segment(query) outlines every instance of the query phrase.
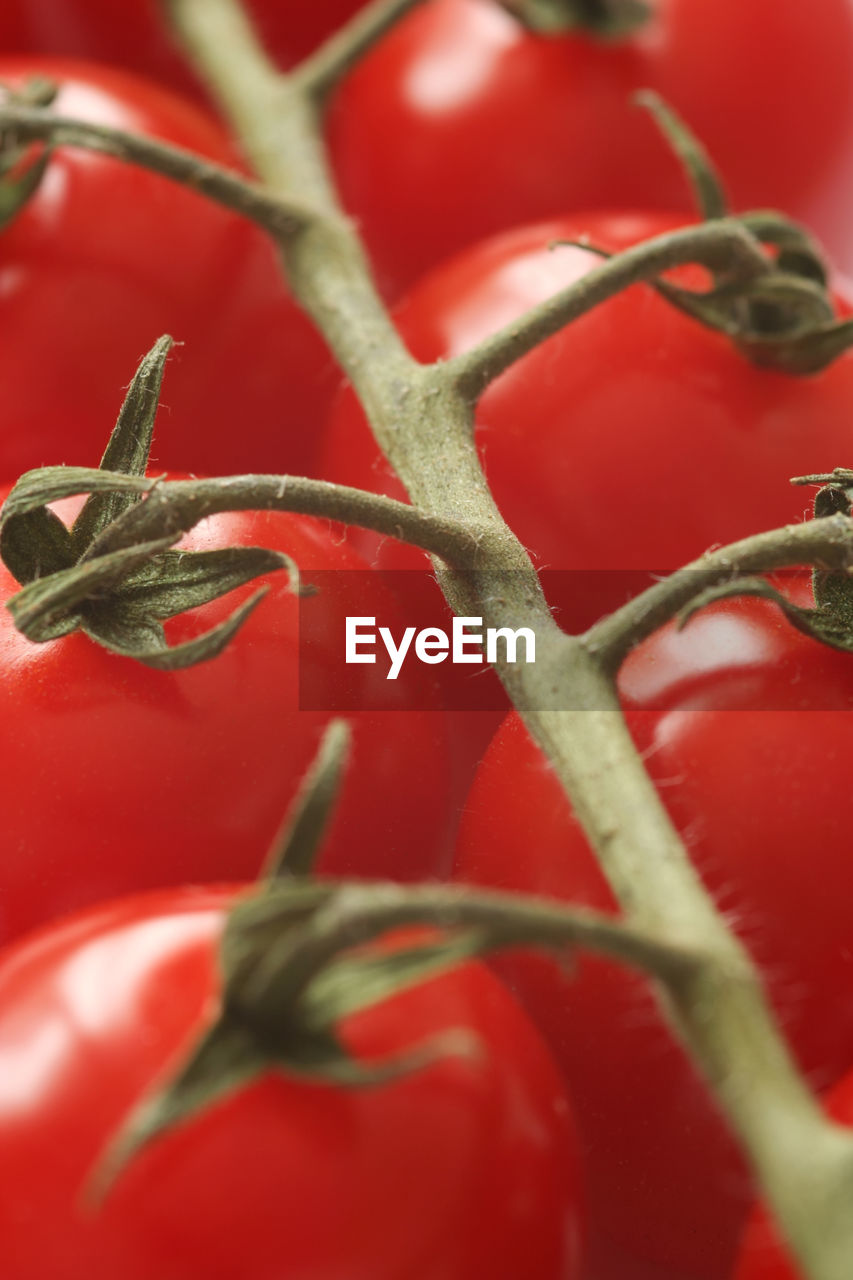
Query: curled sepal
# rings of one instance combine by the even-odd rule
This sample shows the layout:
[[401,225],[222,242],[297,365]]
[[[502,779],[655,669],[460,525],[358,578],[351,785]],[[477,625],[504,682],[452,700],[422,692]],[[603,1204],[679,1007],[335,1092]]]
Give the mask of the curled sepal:
[[[705,291],[684,288],[660,277],[647,282],[670,304],[706,326],[734,336],[738,333],[738,322],[732,311],[732,304],[742,297],[744,287],[742,282],[731,280],[722,275]],[[550,242],[549,248],[564,247],[580,248],[607,261],[617,255],[587,239],[569,240],[560,239]]]
[[281,829],[275,839],[267,857],[265,876],[273,880],[284,875],[307,876],[311,872],[336,807],[351,748],[351,731],[346,721],[337,718],[327,726],[315,757],[306,773]]
[[[747,359],[757,367],[774,369],[792,376],[808,376],[821,372],[853,345],[853,319],[835,320],[830,298],[817,280],[807,273],[778,272],[769,268],[767,273],[748,281],[732,280],[719,272],[711,288],[703,291],[685,288],[660,277],[648,283],[670,304],[702,325],[728,337]],[[586,240],[555,240],[548,246],[581,248],[606,260],[614,256],[612,252]]]
[[781,333],[777,334],[747,333],[737,335],[737,344],[755,365],[776,369],[789,374],[807,376],[821,372],[853,346],[853,320],[848,319],[824,324],[788,335]]
[[[729,217],[730,206],[721,177],[705,147],[679,114],[654,90],[641,90],[633,96],[636,104],[648,110],[682,166],[693,193],[697,210],[704,221]],[[824,256],[817,241],[808,231],[781,213],[773,210],[757,210],[738,215],[738,221],[762,243],[776,250],[775,266],[778,271],[808,279],[821,286],[826,286],[828,277]]]
[[5,519],[0,526],[0,549],[4,563],[17,582],[25,584],[69,568],[74,563],[70,533],[66,525],[47,507],[39,506],[35,510]]
[[427,1068],[448,1056],[478,1057],[480,1042],[465,1028],[450,1029],[382,1060],[358,1061],[332,1034],[294,1038],[291,1054],[279,1045],[269,1050],[253,1031],[225,1008],[200,1038],[175,1076],[159,1091],[144,1099],[133,1111],[102,1156],[86,1188],[85,1199],[89,1204],[100,1205],[129,1163],[156,1140],[172,1130],[191,1121],[220,1102],[273,1072],[315,1085],[352,1088],[378,1087]]
[[276,892],[252,892],[238,898],[228,916],[220,947],[221,968],[232,984],[240,984],[248,980],[260,957],[281,938],[300,925],[307,923],[318,909],[334,897],[338,887],[333,882],[291,878],[276,883]]
[[300,1000],[306,1023],[322,1026],[379,1003],[432,978],[440,976],[465,961],[496,950],[495,942],[483,931],[470,929],[445,937],[426,940],[419,944],[381,952],[363,952],[347,955],[329,964],[312,981]]
[[0,231],[13,221],[33,195],[41,183],[51,157],[51,148],[46,148],[34,157],[20,157],[13,166],[7,167],[4,157],[3,171],[0,175]]
[[721,179],[706,149],[675,110],[658,94],[651,90],[641,90],[633,96],[635,103],[648,111],[681,163],[692,190],[697,208],[703,220],[724,218],[728,215],[729,205]]
[[[98,595],[118,583],[133,570],[171,545],[173,538],[165,538],[120,551],[93,561],[88,561],[31,581],[6,603],[18,630],[35,642],[44,642],[75,629],[79,624],[80,608],[90,597]],[[66,625],[73,617],[74,625]]]
[[[283,570],[298,578],[298,571],[292,559],[284,553],[264,548],[240,546],[201,552],[167,551],[144,563],[115,587],[110,602],[114,609],[128,619],[148,619],[165,620],[206,604],[264,575]],[[95,564],[100,560],[83,562]]]
[[143,665],[162,671],[180,670],[218,657],[242,627],[265,596],[268,588],[260,588],[221,623],[191,640],[170,646],[162,629],[153,622],[128,623],[121,615],[107,614],[101,618],[90,610],[80,621],[81,629],[104,648],[120,656],[132,659]]
[[[99,472],[144,477],[148,465],[166,361],[174,343],[170,335],[163,335],[143,358],[129,387],[116,424],[101,460]],[[90,496],[73,524],[72,539],[81,555],[110,524],[136,503],[139,494],[118,488],[88,490]]]
[[548,36],[558,36],[581,30],[603,39],[618,39],[627,37],[650,18],[650,8],[643,0],[501,0],[502,5],[531,31]]
[[[6,226],[19,214],[38,188],[48,167],[52,152],[51,146],[37,148],[19,145],[13,129],[0,131],[0,229]],[[4,85],[3,99],[16,105],[34,107],[47,107],[54,101],[57,89],[54,83],[44,77],[33,77],[20,88],[13,90]]]
[[813,281],[803,276],[769,273],[743,285],[732,285],[722,281],[706,292],[689,290],[660,279],[655,282],[655,288],[669,303],[704,325],[728,336],[742,353],[757,367],[776,369],[791,376],[807,376],[820,372],[853,344],[853,321],[835,321],[826,292]]
[[212,1106],[271,1068],[273,1061],[249,1029],[223,1014],[205,1030],[175,1075],[163,1089],[142,1100],[124,1122],[119,1132],[102,1155],[86,1187],[85,1198],[89,1203],[100,1203],[132,1159],[161,1135]]
[[[689,291],[661,278],[654,283],[665,300],[701,323],[729,337],[742,354],[758,367],[775,369],[793,376],[812,376],[827,367],[853,344],[853,321],[838,319],[827,286],[827,270],[820,248],[808,232],[777,211],[761,210],[737,216],[736,221],[768,250],[766,268],[736,275],[730,270],[714,270],[712,288],[706,292]],[[703,221],[718,221],[729,217],[724,188],[706,150],[678,114],[654,91],[643,90],[634,97],[638,104],[649,110],[685,171]]]
[[26,473],[15,483],[3,505],[0,521],[3,527],[12,519],[31,513],[42,506],[86,493],[119,492],[133,495],[135,500],[158,484],[157,478],[131,475],[91,468],[64,466],[54,466],[34,469]]
[[[407,945],[374,948],[366,946],[393,927],[381,909],[378,923],[373,909],[387,899],[388,885],[342,885],[287,879],[267,883],[260,893],[242,899],[232,912],[223,937],[221,953],[226,1004],[244,1022],[257,1027],[266,1044],[277,1043],[281,1034],[288,1040],[295,1027],[310,1037],[334,1034],[341,1020],[451,969],[474,956],[480,956],[508,943],[482,928],[467,928],[437,935],[433,930]],[[397,886],[389,887],[396,900]]]
[[0,512],[0,556],[15,580],[23,585],[72,568],[80,556],[77,541],[64,523],[47,505],[82,493],[119,492],[131,495],[134,502],[157,482],[153,479],[85,468],[59,466],[35,469],[20,478],[10,492]]
[[[834,573],[821,575],[825,578],[845,578],[846,588],[831,605],[825,596],[823,605],[810,609],[799,607],[763,578],[745,578],[717,585],[701,593],[677,616],[677,627],[683,628],[697,612],[720,600],[748,596],[766,599],[777,605],[789,622],[800,631],[815,640],[844,652],[853,652],[853,612],[851,594],[853,584],[847,574]],[[836,607],[843,603],[844,608]]]
[[772,247],[777,251],[776,265],[780,269],[813,281],[817,284],[825,286],[828,281],[828,273],[824,255],[818,242],[806,229],[783,214],[773,210],[758,210],[739,215],[738,221],[762,243]]
[[[283,553],[256,547],[235,547],[206,552],[170,551],[186,531],[165,503],[160,508],[151,499],[161,480],[146,475],[164,370],[174,340],[167,335],[159,339],[142,360],[129,387],[99,468],[50,467],[31,470],[15,484],[0,514],[0,556],[23,589],[6,603],[17,628],[35,642],[51,641],[79,629],[109,651],[161,670],[175,670],[217,657],[249,617],[266,592],[258,591],[218,625],[185,643],[169,645],[162,621],[209,603],[259,577],[286,568],[293,592],[302,593],[297,565]],[[48,505],[81,494],[89,494],[70,530]],[[134,537],[126,522],[139,512],[148,514],[147,532]]]
[[[222,940],[220,959],[224,975],[222,1000],[170,1080],[136,1107],[102,1157],[88,1187],[88,1196],[100,1201],[133,1158],[154,1140],[272,1072],[314,1084],[342,1087],[376,1087],[425,1068],[450,1055],[474,1058],[482,1051],[478,1040],[469,1030],[453,1028],[431,1039],[406,1046],[392,1056],[367,1061],[353,1058],[339,1036],[339,1023],[350,1014],[435,976],[484,948],[477,930],[397,950],[348,953],[321,967],[295,1004],[276,1000],[275,975],[282,956],[312,930],[313,921],[334,896],[336,887],[295,880],[238,901],[231,914]],[[258,992],[259,973],[267,986]]]

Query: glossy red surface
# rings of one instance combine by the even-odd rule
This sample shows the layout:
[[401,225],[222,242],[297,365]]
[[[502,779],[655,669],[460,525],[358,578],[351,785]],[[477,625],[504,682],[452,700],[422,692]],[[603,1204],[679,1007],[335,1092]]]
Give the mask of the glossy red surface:
[[[121,893],[167,885],[255,877],[331,713],[300,710],[300,663],[331,699],[339,681],[361,688],[363,705],[370,705],[375,681],[387,685],[377,666],[344,666],[337,632],[331,633],[322,594],[302,601],[301,641],[298,601],[281,572],[269,578],[270,593],[220,657],[186,670],[166,674],[102,650],[80,632],[45,644],[34,644],[14,629],[8,610],[0,608],[0,732],[3,760],[0,789],[5,851],[0,872],[0,941],[71,909]],[[407,710],[418,697],[405,671],[394,688],[399,708],[352,714],[353,752],[332,832],[320,865],[329,872],[417,879],[445,868],[450,840],[446,725],[440,713]],[[322,522],[281,514],[216,516],[199,527],[185,544],[197,550],[226,545],[267,545],[293,556],[309,585],[312,570],[346,570],[345,587],[363,563],[333,539]],[[173,643],[223,621],[253,585],[169,623]],[[393,615],[397,604],[375,580],[364,606]],[[0,595],[6,600],[17,585],[0,567]]]
[[[37,193],[0,238],[0,381],[0,481],[11,480],[28,467],[57,463],[96,465],[138,359],[162,333],[170,333],[182,344],[171,361],[155,463],[206,474],[257,471],[304,473],[313,458],[316,432],[338,378],[329,354],[307,320],[289,300],[273,246],[262,231],[195,194],[147,172],[91,152],[64,149],[57,152]],[[69,61],[0,58],[0,79],[15,84],[38,73],[60,84],[56,111],[153,136],[232,166],[239,160],[221,126],[196,106],[124,72]]]
[[549,1055],[524,1015],[484,967],[471,964],[348,1020],[342,1031],[350,1050],[362,1060],[387,1057],[450,1028],[466,1027],[478,1038],[482,1052],[473,1058],[450,1057],[386,1087],[345,1091],[270,1073],[152,1145],[127,1170],[98,1211],[79,1199],[108,1141],[133,1105],[168,1072],[212,1011],[219,989],[214,950],[233,890],[183,891],[103,906],[6,954],[0,974],[0,1220],[5,1280],[244,1280],[296,1280],[468,1280],[477,1275],[499,1280],[577,1280],[579,1239],[578,1174],[568,1105]]
[[[826,1087],[853,1063],[853,934],[849,909],[851,880],[844,796],[853,744],[853,657],[817,645],[787,626],[770,604],[753,600],[711,607],[680,634],[668,627],[633,653],[620,679],[626,701],[657,708],[629,712],[629,724],[656,785],[708,889],[758,961],[783,1028],[814,1085]],[[548,1040],[565,1072],[578,1114],[590,1195],[592,1276],[597,1280],[723,1280],[729,1273],[739,1231],[751,1197],[749,1178],[701,1081],[664,1025],[644,984],[620,967],[586,956],[572,975],[547,962],[517,955],[499,963]],[[455,875],[461,880],[540,893],[613,912],[616,904],[554,775],[514,715],[505,722],[480,767],[462,822]]]
[[[651,0],[652,20],[627,41],[611,43],[577,35],[552,38],[530,35],[493,0],[434,0],[413,12],[351,75],[340,92],[328,129],[343,196],[360,221],[384,285],[395,297],[428,267],[481,237],[523,222],[599,207],[689,208],[689,196],[678,166],[646,115],[631,105],[636,90],[654,88],[678,109],[710,150],[728,184],[737,208],[780,207],[800,217],[844,183],[853,163],[853,14],[846,0],[823,0],[818,6],[780,0]],[[839,246],[850,250],[850,238],[836,225]]]
[[[640,587],[629,575],[677,568],[711,546],[803,518],[809,509],[810,495],[790,486],[790,477],[848,464],[853,455],[853,355],[845,355],[821,375],[801,379],[754,367],[726,339],[682,315],[646,286],[637,286],[588,313],[510,368],[484,395],[477,411],[477,444],[497,503],[541,569],[587,571],[588,578],[551,582],[565,623],[581,627]],[[483,242],[425,278],[397,310],[399,328],[414,354],[425,361],[460,354],[591,270],[600,260],[580,248],[549,248],[554,241],[583,238],[615,251],[679,226],[676,214],[590,214],[523,228]],[[376,448],[353,394],[343,394],[329,423],[321,470],[330,478],[403,496]],[[355,534],[356,546],[385,568],[424,565],[423,556],[389,541]],[[690,267],[680,277],[689,287],[704,287],[703,272]],[[586,606],[575,597],[588,591]]]

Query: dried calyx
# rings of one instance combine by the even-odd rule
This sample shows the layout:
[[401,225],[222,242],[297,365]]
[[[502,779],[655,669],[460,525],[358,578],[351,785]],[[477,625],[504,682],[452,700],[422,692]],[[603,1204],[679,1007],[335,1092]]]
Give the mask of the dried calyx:
[[[720,584],[699,594],[678,617],[679,626],[685,626],[698,611],[719,600],[735,597],[752,596],[767,599],[777,605],[791,624],[815,640],[845,652],[853,652],[853,578],[848,567],[829,569],[814,568],[812,572],[812,586],[815,608],[804,608],[797,605],[764,578],[748,577]],[[841,514],[850,518],[853,512],[853,471],[837,467],[832,473],[802,476],[791,480],[794,485],[820,485],[814,503],[814,519]]]
[[[0,131],[0,230],[13,220],[40,185],[51,156],[51,147],[20,145],[12,130]],[[39,77],[28,80],[22,88],[16,89],[0,85],[0,97],[7,102],[21,106],[46,107],[51,105],[56,95],[56,87],[51,81]]]
[[[341,1019],[445,970],[478,949],[473,934],[447,939],[426,938],[409,946],[362,951],[321,946],[330,921],[334,922],[347,889],[331,881],[314,881],[308,877],[335,808],[349,752],[350,734],[344,721],[331,722],[268,860],[264,879],[254,890],[238,898],[227,919],[219,950],[221,994],[216,1011],[170,1080],[142,1102],[129,1117],[95,1171],[91,1192],[103,1196],[130,1160],[156,1138],[272,1070],[319,1084],[365,1086],[385,1083],[450,1053],[475,1051],[470,1035],[452,1032],[408,1048],[392,1058],[366,1063],[352,1057],[337,1032]],[[376,886],[353,887],[352,893],[370,893]]]
[[[748,279],[718,270],[708,291],[691,290],[659,277],[654,287],[670,303],[704,325],[726,335],[752,363],[794,375],[809,375],[822,371],[853,344],[853,320],[838,318],[829,292],[826,266],[820,249],[811,234],[783,214],[770,210],[731,215],[724,187],[705,149],[675,112],[654,92],[644,91],[635,98],[652,116],[681,162],[692,189],[697,208],[704,222],[726,219],[738,222],[768,250],[766,269],[757,271]],[[612,256],[606,251],[586,243],[582,246],[605,257]]]
[[618,39],[627,37],[638,27],[644,24],[650,16],[648,5],[642,0],[502,0],[503,5],[530,30],[543,35],[556,36],[582,31],[604,39]]
[[[143,359],[129,389],[99,469],[56,467],[30,471],[15,484],[0,514],[0,557],[23,588],[6,603],[19,630],[34,642],[46,642],[80,630],[108,650],[166,671],[188,666],[218,655],[264,596],[263,587],[215,628],[185,643],[169,646],[162,622],[218,598],[256,578],[284,567],[298,584],[296,565],[282,553],[256,547],[239,547],[203,552],[172,551],[183,534],[165,513],[153,538],[132,542],[114,536],[123,518],[155,489],[159,480],[145,476],[165,363],[173,341],[164,336]],[[86,493],[90,495],[70,528],[50,508],[51,502]]]

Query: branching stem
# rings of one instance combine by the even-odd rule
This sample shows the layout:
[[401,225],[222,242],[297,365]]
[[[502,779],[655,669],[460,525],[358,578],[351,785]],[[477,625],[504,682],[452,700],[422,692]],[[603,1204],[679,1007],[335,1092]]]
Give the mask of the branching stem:
[[711,271],[725,270],[731,273],[732,280],[746,281],[767,273],[771,267],[757,240],[735,220],[721,219],[716,221],[688,227],[653,238],[618,254],[485,340],[474,349],[446,362],[445,369],[459,391],[466,396],[476,398],[505,370],[545,340],[605,301],[634,284],[652,280],[663,272],[688,263],[701,264]]
[[101,555],[144,541],[156,530],[155,537],[179,531],[186,532],[208,516],[227,511],[274,510],[325,518],[351,524],[411,543],[460,567],[476,562],[477,540],[469,530],[453,520],[426,514],[416,507],[355,488],[302,477],[250,475],[200,480],[154,481],[146,501],[132,507],[103,533],[91,553]]
[[[485,952],[519,946],[532,946],[567,956],[574,947],[608,955],[674,986],[690,980],[705,962],[687,939],[683,946],[661,942],[651,934],[595,911],[574,908],[537,896],[445,885],[408,885],[348,882],[335,887],[295,944],[288,948],[287,960],[276,989],[277,997],[286,992],[285,1003],[295,1003],[313,979],[340,953],[363,945],[396,929],[419,925],[437,926],[444,931],[475,930],[483,935],[478,946]],[[264,916],[275,919],[275,889],[264,894]]]
[[396,23],[424,0],[374,0],[355,15],[349,22],[333,35],[312,55],[302,63],[295,76],[304,91],[320,101],[339,81],[382,37]]
[[[686,981],[665,979],[668,1015],[702,1070],[744,1147],[804,1273],[812,1280],[848,1280],[853,1249],[853,1140],[825,1119],[799,1074],[769,1010],[759,975],[705,891],[631,741],[618,705],[611,674],[586,643],[562,634],[551,619],[530,560],[499,514],[485,481],[473,442],[473,401],[486,383],[532,345],[592,304],[590,290],[605,296],[649,271],[648,250],[588,277],[571,300],[562,299],[451,366],[420,367],[406,351],[373,285],[364,250],[352,226],[342,216],[324,150],[317,95],[296,75],[283,77],[264,54],[237,0],[166,0],[177,34],[236,130],[270,197],[286,206],[298,199],[316,212],[298,234],[279,237],[292,291],[320,327],[356,389],[378,440],[415,503],[431,516],[478,530],[477,569],[438,572],[445,595],[457,611],[480,616],[486,626],[535,626],[538,641],[536,665],[498,668],[507,690],[559,776],[621,903],[627,925],[667,948],[690,938],[704,959]],[[721,221],[703,232],[723,271],[757,273],[765,268],[749,235]],[[684,241],[673,259],[671,240],[655,265],[658,272],[684,259]],[[544,711],[547,706],[576,706],[576,711]]]

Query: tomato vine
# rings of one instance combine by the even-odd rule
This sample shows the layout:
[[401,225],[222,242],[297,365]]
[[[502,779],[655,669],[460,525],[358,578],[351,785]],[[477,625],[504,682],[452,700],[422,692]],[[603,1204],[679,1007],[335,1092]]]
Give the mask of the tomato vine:
[[[568,793],[626,916],[613,937],[655,942],[643,951],[642,964],[666,990],[672,1023],[693,1054],[742,1143],[796,1254],[812,1280],[846,1280],[842,1260],[853,1255],[853,1226],[846,1208],[853,1185],[853,1141],[822,1115],[777,1032],[759,977],[700,881],[635,749],[619,708],[613,677],[618,660],[649,625],[658,625],[693,597],[684,570],[583,637],[565,635],[552,619],[529,557],[495,506],[472,442],[474,408],[485,388],[524,353],[612,293],[683,263],[699,263],[725,277],[726,289],[746,291],[773,271],[755,227],[732,217],[715,218],[620,254],[482,345],[447,364],[419,364],[404,348],[373,283],[362,242],[336,199],[322,138],[323,105],[339,77],[412,2],[379,0],[293,74],[283,74],[268,60],[236,0],[168,0],[170,19],[207,86],[234,128],[260,180],[252,185],[170,152],[53,119],[39,108],[0,108],[0,128],[19,128],[22,136],[100,147],[198,187],[263,224],[284,258],[293,293],[318,325],[358,394],[375,435],[414,503],[407,533],[436,554],[436,575],[451,607],[497,628],[535,624],[540,653],[535,669],[497,665],[507,692]],[[353,944],[401,924],[449,915],[461,925],[482,924],[485,907],[441,891],[366,889],[329,904],[320,929],[290,965],[324,965]],[[699,561],[698,568],[729,575],[807,561],[847,568],[853,559],[850,515],[838,510],[808,525],[749,540]],[[329,487],[303,491],[318,513],[371,520],[379,528],[399,512],[386,501]],[[525,905],[501,901],[487,931],[510,922],[516,938]],[[806,1145],[810,1153],[807,1169],[793,1155]],[[175,509],[189,491],[172,490]],[[799,342],[801,329],[783,335]]]

